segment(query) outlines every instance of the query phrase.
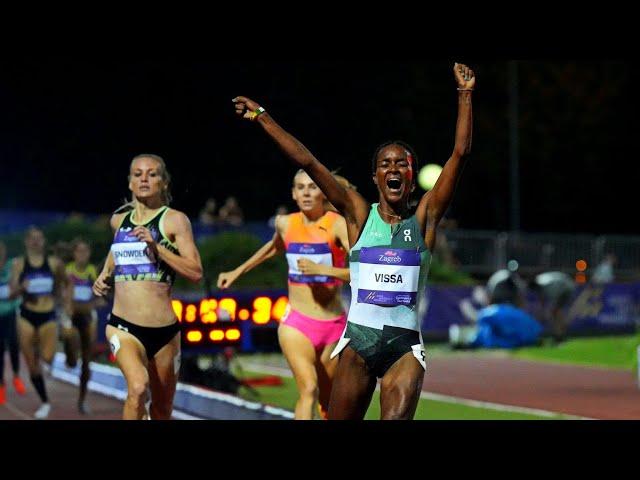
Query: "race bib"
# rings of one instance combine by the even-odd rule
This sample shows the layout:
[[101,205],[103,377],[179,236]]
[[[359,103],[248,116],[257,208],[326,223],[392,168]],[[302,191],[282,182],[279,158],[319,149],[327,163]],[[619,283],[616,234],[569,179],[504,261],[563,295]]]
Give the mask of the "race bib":
[[25,280],[28,280],[28,286],[26,290],[27,293],[33,295],[47,295],[53,292],[54,281],[53,277],[49,275],[41,276],[33,276],[27,275]]
[[127,231],[120,230],[116,236],[115,240],[111,247],[111,251],[113,256],[116,267],[115,272],[116,275],[131,275],[153,273],[157,273],[157,267],[154,259],[150,258],[148,246],[146,242],[141,242],[134,235],[129,235]]
[[289,268],[288,274],[290,282],[303,283],[324,283],[329,281],[329,277],[325,275],[306,275],[299,271],[297,261],[303,257],[315,263],[329,266],[333,265],[331,250],[327,243],[290,243],[287,248],[286,256]]
[[89,302],[93,297],[93,292],[91,286],[83,285],[75,285],[73,292],[73,300],[77,302]]
[[360,303],[368,303],[382,306],[415,305],[416,301],[420,270],[421,257],[419,251],[381,247],[364,247],[360,250],[359,265],[359,284],[357,300]]

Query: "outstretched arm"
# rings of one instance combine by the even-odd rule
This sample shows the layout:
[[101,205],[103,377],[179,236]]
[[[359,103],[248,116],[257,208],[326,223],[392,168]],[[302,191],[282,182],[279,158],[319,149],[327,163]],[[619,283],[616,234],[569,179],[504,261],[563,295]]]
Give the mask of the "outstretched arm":
[[273,118],[260,105],[246,97],[240,96],[233,99],[235,105],[236,113],[246,119],[257,122],[294,164],[306,171],[327,197],[330,202],[345,216],[350,223],[363,224],[367,218],[369,206],[362,196],[354,190],[346,189],[338,183],[327,167],[319,161],[315,157],[303,144],[277,124]]
[[[278,253],[284,251],[284,244],[277,228],[273,238],[266,243],[248,259],[234,270],[220,273],[217,282],[217,287],[221,289],[229,288],[241,275],[249,271],[272,257]],[[281,216],[276,217],[276,227],[281,221]]]
[[475,86],[475,76],[473,71],[465,65],[456,63],[453,69],[458,89],[458,112],[455,137],[455,144],[452,155],[447,161],[433,189],[425,194],[418,205],[417,214],[420,225],[426,225],[425,241],[429,249],[433,250],[436,239],[436,228],[440,220],[446,211],[453,197],[455,189],[462,172],[467,155],[470,153],[472,140],[472,92]]

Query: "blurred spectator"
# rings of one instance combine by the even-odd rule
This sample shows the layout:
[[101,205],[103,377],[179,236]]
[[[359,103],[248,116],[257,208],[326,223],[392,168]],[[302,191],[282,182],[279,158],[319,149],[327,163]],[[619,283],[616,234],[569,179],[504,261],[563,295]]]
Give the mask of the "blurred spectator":
[[434,258],[438,260],[442,265],[452,268],[456,268],[459,262],[455,258],[452,250],[448,241],[447,234],[448,232],[457,228],[457,220],[442,218],[438,227],[438,233],[436,237],[436,244],[434,250]]
[[614,267],[616,263],[617,259],[615,255],[611,253],[606,255],[604,259],[597,265],[591,278],[591,282],[594,284],[599,285],[610,283],[614,280]]
[[53,245],[52,250],[52,254],[62,260],[63,263],[66,264],[73,261],[73,248],[71,242],[60,240]]
[[[462,314],[473,325],[451,325],[449,329],[449,342],[455,348],[515,348],[527,345],[533,345],[538,343],[543,329],[541,324],[521,308],[524,304],[525,283],[516,272],[517,267],[497,271],[489,278],[486,288],[478,286],[473,289],[471,297],[463,299],[459,305]],[[517,265],[517,262],[511,261],[508,265]]]
[[110,223],[111,215],[103,214],[97,217],[94,223],[95,227],[99,229],[109,229],[110,232],[111,230]]
[[476,324],[472,326],[451,325],[449,332],[450,343],[455,348],[515,348],[538,343],[543,329],[542,325],[525,311],[510,304],[496,304],[485,307],[478,311]]
[[571,276],[563,272],[556,271],[542,273],[536,276],[531,284],[531,288],[537,295],[541,311],[539,317],[556,343],[564,340],[572,317],[565,314],[565,309],[571,302],[575,289],[575,284]]
[[478,311],[489,305],[489,299],[486,292],[486,288],[482,286],[477,286],[473,288],[471,297],[465,298],[460,301],[459,307],[464,317],[469,321],[475,323],[478,318]]
[[288,211],[287,207],[283,205],[279,205],[276,210],[276,211],[273,216],[269,218],[268,223],[269,227],[275,229],[275,222],[278,215],[287,215]]
[[66,222],[73,223],[80,223],[85,222],[85,216],[82,212],[73,211],[66,217]]
[[526,289],[526,285],[517,272],[517,266],[513,269],[502,269],[495,272],[488,280],[486,286],[486,290],[489,304],[511,304],[517,307],[521,307],[525,304],[524,299]]
[[209,198],[205,203],[199,214],[199,222],[200,224],[209,226],[214,225],[218,222],[215,211],[217,206],[215,199]]
[[224,205],[220,208],[219,213],[219,218],[221,222],[229,225],[236,226],[241,226],[244,221],[244,216],[242,211],[235,197],[231,196],[226,199],[226,200]]

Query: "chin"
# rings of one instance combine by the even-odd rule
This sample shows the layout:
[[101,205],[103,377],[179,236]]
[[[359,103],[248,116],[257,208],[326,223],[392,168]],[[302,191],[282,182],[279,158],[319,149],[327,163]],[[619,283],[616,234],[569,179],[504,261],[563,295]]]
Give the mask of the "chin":
[[157,193],[149,191],[144,191],[146,192],[140,192],[137,194],[136,195],[137,198],[143,199],[147,199],[152,198],[158,195]]
[[398,193],[384,192],[384,196],[387,202],[390,203],[394,204],[402,202],[404,200],[408,199],[408,196],[402,191]]

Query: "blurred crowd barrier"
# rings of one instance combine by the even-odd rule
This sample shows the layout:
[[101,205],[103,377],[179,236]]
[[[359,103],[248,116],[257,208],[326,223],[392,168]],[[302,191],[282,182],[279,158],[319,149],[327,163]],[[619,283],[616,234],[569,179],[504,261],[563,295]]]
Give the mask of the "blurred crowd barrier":
[[640,236],[599,235],[508,232],[454,229],[447,232],[448,244],[461,270],[478,277],[485,277],[500,269],[506,268],[510,260],[516,260],[520,274],[532,274],[544,271],[557,270],[572,274],[577,271],[576,263],[581,260],[586,262],[585,276],[588,280],[591,271],[609,255],[615,255],[614,273],[616,281],[625,281],[640,280]]
[[[629,283],[612,283],[604,285],[586,285],[578,286],[565,309],[571,317],[567,334],[571,336],[632,333],[640,326],[640,282]],[[451,324],[468,324],[469,322],[464,316],[460,307],[462,300],[473,298],[473,287],[463,286],[435,286],[427,289],[422,320],[422,330],[425,338],[441,339],[445,337]],[[541,307],[534,292],[527,292],[524,310],[539,320],[541,314]]]

